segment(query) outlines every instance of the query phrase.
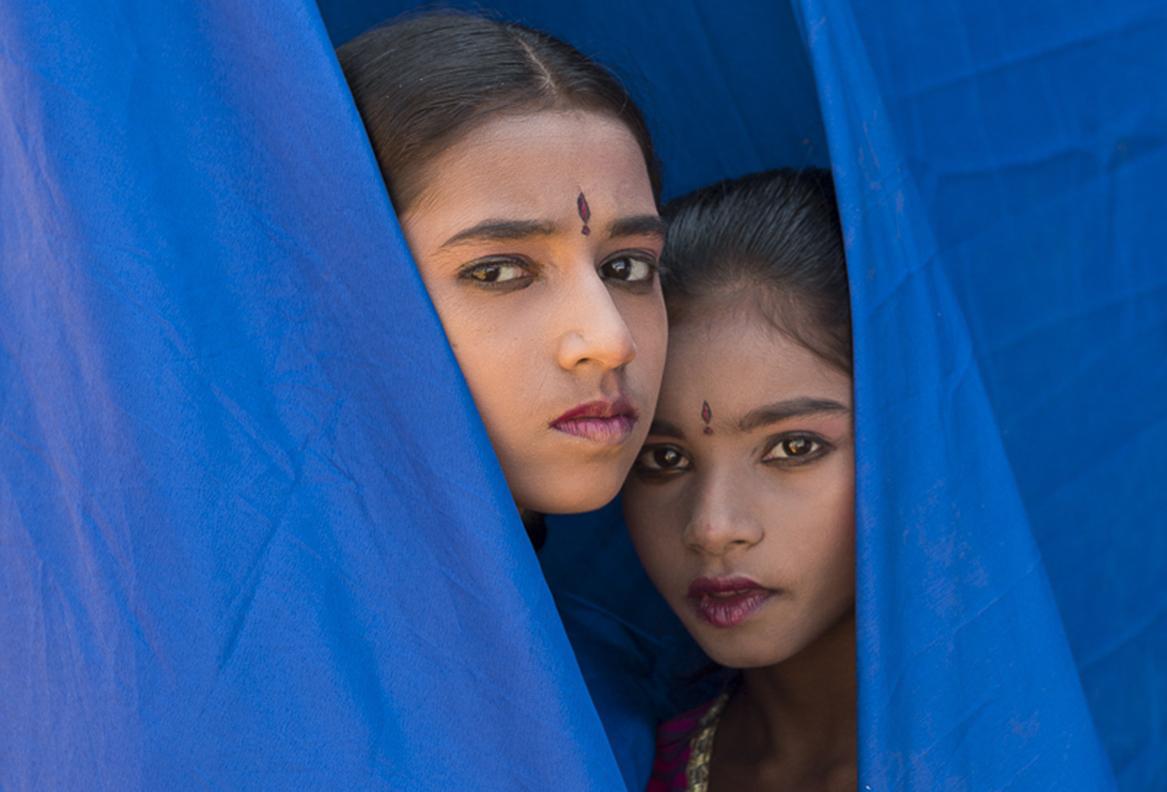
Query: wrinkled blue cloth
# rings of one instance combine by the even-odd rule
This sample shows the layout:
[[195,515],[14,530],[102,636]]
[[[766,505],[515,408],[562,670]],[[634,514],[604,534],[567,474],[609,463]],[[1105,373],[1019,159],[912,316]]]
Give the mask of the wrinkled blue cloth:
[[[1167,789],[1167,491],[1159,484],[1167,473],[1167,269],[1162,265],[1167,238],[1162,187],[1167,181],[1167,6],[1163,2],[919,4],[842,5],[803,0],[801,20],[812,55],[846,227],[855,316],[859,510],[861,777],[874,788],[1106,789],[1113,769],[1122,789]],[[1091,720],[1109,756],[1098,755]]]
[[367,140],[316,9],[310,2],[139,2],[0,5],[0,636],[0,790],[288,790],[619,789],[620,778],[537,563],[440,327],[402,242]]
[[[652,724],[687,697],[693,649],[637,568],[615,510],[555,523],[542,559],[555,603],[517,520],[464,386],[405,250],[331,47],[404,6],[375,0],[328,0],[315,4],[261,1],[13,3],[0,4],[0,639],[0,789],[611,789],[636,788],[648,769]],[[789,164],[834,164],[853,282],[859,458],[860,789],[1167,789],[1167,425],[1167,225],[1161,191],[1167,177],[1167,8],[1163,2],[795,4],[558,3],[495,3],[500,14],[546,28],[615,66],[649,114],[672,195],[721,177]],[[576,643],[577,667],[554,604]]]

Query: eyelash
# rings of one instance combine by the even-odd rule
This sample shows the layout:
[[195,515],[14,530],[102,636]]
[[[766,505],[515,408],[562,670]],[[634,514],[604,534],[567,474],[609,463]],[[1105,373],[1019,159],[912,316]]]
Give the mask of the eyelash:
[[[691,469],[692,463],[687,454],[679,447],[673,444],[655,444],[644,446],[636,458],[633,468],[636,474],[643,479],[661,481],[666,480]],[[677,453],[687,464],[683,467],[672,467],[668,468],[656,467],[649,467],[642,461],[646,456],[669,451]]]
[[[476,261],[463,267],[458,273],[458,278],[472,283],[481,288],[494,291],[515,291],[531,285],[538,272],[538,267],[531,261],[518,257],[493,257]],[[603,279],[631,291],[642,291],[650,289],[656,278],[660,267],[656,257],[644,251],[622,251],[604,260],[598,265],[597,271]],[[648,268],[647,274],[637,281],[603,275],[603,270],[616,262],[625,260],[642,263]],[[486,273],[503,267],[517,267],[527,274],[501,281],[476,277],[476,273]]]
[[639,280],[631,280],[609,277],[604,279],[611,281],[631,290],[645,290],[650,288],[656,279],[660,264],[655,256],[644,251],[622,251],[606,259],[597,269],[602,272],[608,266],[620,261],[627,261],[643,263],[647,268],[647,274]]
[[[834,446],[819,435],[808,432],[790,432],[771,438],[760,460],[764,464],[787,469],[801,467],[821,458],[834,450]],[[663,443],[644,446],[634,462],[634,470],[639,477],[646,480],[664,481],[692,469],[692,461],[684,450],[675,444]],[[767,459],[775,450],[783,447],[787,443],[795,443],[802,441],[812,443],[812,450],[804,454],[790,455],[790,448],[783,448],[787,456]],[[654,456],[666,452],[676,453],[683,464],[662,468]],[[644,461],[650,454],[657,467],[651,467]]]
[[[786,468],[800,467],[810,463],[824,456],[832,451],[834,447],[819,435],[808,432],[792,432],[776,436],[771,439],[764,452],[761,461],[765,464]],[[804,442],[812,443],[812,450],[804,454],[790,455],[790,448],[783,448],[786,443]],[[767,459],[779,447],[786,452],[787,456]]]
[[[535,265],[531,262],[518,257],[492,257],[473,262],[462,268],[458,274],[458,278],[469,282],[481,288],[494,291],[511,291],[518,290],[530,285],[533,280],[536,269]],[[494,268],[499,268],[512,266],[523,270],[526,274],[503,281],[489,280],[475,277],[475,273],[485,273]]]

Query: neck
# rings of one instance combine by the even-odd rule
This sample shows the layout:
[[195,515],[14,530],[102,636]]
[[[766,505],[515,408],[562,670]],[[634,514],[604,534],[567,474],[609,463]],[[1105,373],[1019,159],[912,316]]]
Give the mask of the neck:
[[852,611],[813,643],[794,656],[776,665],[743,670],[742,687],[731,703],[737,711],[738,735],[744,758],[747,753],[757,762],[759,758],[798,757],[810,764],[854,767],[857,757],[857,699],[855,617]]

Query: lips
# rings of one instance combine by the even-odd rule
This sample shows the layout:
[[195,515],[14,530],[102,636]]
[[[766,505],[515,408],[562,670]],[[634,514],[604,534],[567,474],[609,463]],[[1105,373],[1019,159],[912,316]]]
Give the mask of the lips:
[[581,404],[569,410],[551,422],[549,427],[563,433],[605,445],[620,445],[628,438],[636,424],[638,417],[636,410],[629,401],[623,398],[612,400],[598,400]]
[[688,596],[700,616],[712,626],[725,629],[739,625],[760,609],[779,592],[765,587],[749,578],[740,576],[714,578],[702,577],[694,580],[689,587]]

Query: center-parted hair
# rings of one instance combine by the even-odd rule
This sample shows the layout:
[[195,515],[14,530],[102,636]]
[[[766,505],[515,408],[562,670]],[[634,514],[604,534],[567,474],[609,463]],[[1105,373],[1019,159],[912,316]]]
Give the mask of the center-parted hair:
[[830,171],[822,169],[780,169],[716,183],[669,202],[662,212],[670,227],[662,261],[662,282],[671,325],[701,316],[710,298],[738,295],[753,302],[776,328],[843,371],[851,372],[851,329],[849,294],[841,226]]
[[424,189],[426,165],[438,154],[480,124],[499,115],[552,110],[582,110],[603,113],[625,124],[642,150],[654,194],[659,196],[659,171],[645,119],[623,86],[610,72],[569,45],[545,33],[524,26],[460,12],[442,11],[408,16],[365,33],[338,49],[339,60],[354,96],[397,211],[404,212]]

